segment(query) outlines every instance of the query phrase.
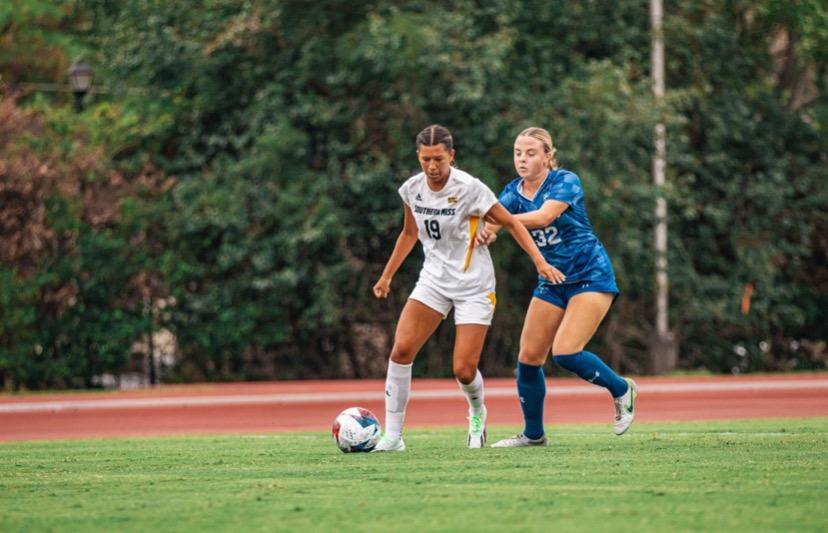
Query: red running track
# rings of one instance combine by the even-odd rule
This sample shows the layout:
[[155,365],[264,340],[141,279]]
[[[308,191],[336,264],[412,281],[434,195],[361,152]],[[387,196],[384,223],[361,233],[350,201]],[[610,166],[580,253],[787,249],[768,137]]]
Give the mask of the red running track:
[[[0,396],[0,441],[156,435],[248,433],[308,430],[327,431],[335,415],[344,408],[356,405],[369,408],[379,415],[384,412],[382,380],[209,384],[169,386],[133,391]],[[828,373],[765,376],[669,378],[638,377],[637,422],[718,419],[773,418],[828,416]],[[575,379],[549,379],[545,413],[546,424],[587,423],[611,423],[615,411],[606,390]],[[466,404],[454,380],[414,379],[405,427],[465,425]],[[486,402],[489,413],[489,424],[519,424],[522,419],[512,379],[486,379]]]

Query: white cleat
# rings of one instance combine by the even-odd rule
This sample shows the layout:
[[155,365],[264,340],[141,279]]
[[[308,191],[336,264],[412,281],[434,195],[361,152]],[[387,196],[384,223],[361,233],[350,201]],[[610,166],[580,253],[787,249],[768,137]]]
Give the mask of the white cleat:
[[402,438],[394,439],[390,439],[385,435],[383,435],[380,440],[371,452],[371,453],[378,452],[405,452],[406,447]]
[[615,434],[620,436],[625,433],[633,422],[635,414],[635,403],[637,395],[637,388],[636,384],[632,379],[624,378],[629,385],[628,391],[620,397],[614,399],[615,409],[615,425],[614,430]]
[[548,445],[548,440],[545,434],[537,439],[530,439],[521,433],[509,438],[501,440],[491,445],[491,447],[496,448],[530,447],[534,446],[545,447]]
[[484,405],[481,415],[470,415],[468,418],[469,422],[468,437],[468,448],[475,449],[483,448],[486,441],[487,436],[485,424],[486,423],[487,411]]

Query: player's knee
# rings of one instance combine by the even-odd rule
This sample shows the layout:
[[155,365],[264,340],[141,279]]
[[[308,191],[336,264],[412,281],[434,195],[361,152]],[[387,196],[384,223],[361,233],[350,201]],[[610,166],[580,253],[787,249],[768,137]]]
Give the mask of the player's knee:
[[395,343],[392,349],[390,357],[390,360],[398,364],[411,364],[416,356],[416,352],[413,348],[400,343]]
[[473,365],[467,364],[458,363],[453,366],[454,374],[458,381],[465,384],[471,383],[474,379],[476,375],[477,367]]
[[521,348],[519,353],[518,360],[520,363],[536,366],[543,366],[546,360],[547,354],[537,350],[530,350],[525,348]]

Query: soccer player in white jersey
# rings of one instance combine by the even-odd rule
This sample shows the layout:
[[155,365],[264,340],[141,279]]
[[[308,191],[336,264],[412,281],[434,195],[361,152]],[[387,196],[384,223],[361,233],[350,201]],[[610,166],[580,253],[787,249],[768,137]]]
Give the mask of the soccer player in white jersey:
[[553,283],[564,282],[564,275],[546,262],[526,229],[499,203],[491,190],[478,179],[452,166],[455,153],[452,136],[448,129],[432,124],[416,137],[417,153],[422,172],[409,179],[398,189],[403,202],[404,224],[393,251],[373,291],[377,298],[387,298],[393,277],[418,240],[422,243],[425,259],[418,281],[400,315],[387,369],[385,432],[374,452],[405,451],[402,433],[405,412],[410,393],[412,365],[417,353],[453,307],[455,311],[456,334],[453,358],[453,371],[469,404],[468,448],[482,448],[486,440],[483,379],[478,369],[478,363],[487,331],[492,319],[496,303],[494,270],[487,246],[475,247],[475,240],[485,220],[504,226],[532,259],[540,276]]

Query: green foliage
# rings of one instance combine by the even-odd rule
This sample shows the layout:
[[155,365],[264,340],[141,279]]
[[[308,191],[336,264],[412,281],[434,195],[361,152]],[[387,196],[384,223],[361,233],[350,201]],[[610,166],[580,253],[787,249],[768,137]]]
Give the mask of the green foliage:
[[20,282],[15,276],[15,272],[2,268],[0,272],[0,315],[3,319],[0,323],[0,376],[10,380],[10,385],[14,385],[13,378],[21,367],[27,366],[27,356],[36,349],[34,340],[36,333],[36,323],[35,288],[29,283]]
[[[826,152],[818,131],[803,114],[790,112],[788,96],[766,78],[746,75],[768,66],[766,25],[746,21],[747,11],[709,13],[692,34],[687,27],[677,31],[676,40],[701,51],[696,58],[681,58],[671,65],[674,83],[686,87],[686,98],[677,107],[688,119],[684,128],[673,136],[680,140],[672,155],[676,190],[686,194],[674,196],[674,229],[676,248],[672,257],[674,297],[683,303],[680,326],[682,338],[699,340],[684,343],[685,364],[723,370],[743,371],[764,368],[820,367],[825,356],[802,349],[796,339],[824,339],[828,332],[817,308],[825,303],[826,283],[813,276],[826,258],[826,248],[815,232],[825,227],[824,205],[828,205],[825,168]],[[715,76],[706,80],[681,75],[707,64]],[[756,288],[748,313],[741,310],[740,301],[748,284]],[[715,60],[723,55],[739,60],[722,63]],[[787,16],[776,19],[778,24],[791,24]]]
[[[200,2],[76,0],[62,10],[31,0],[19,12],[0,11],[0,20],[14,20],[15,36],[49,32],[52,44],[74,57],[81,49],[96,66],[96,79],[113,88],[79,116],[44,99],[27,100],[51,133],[18,138],[42,155],[72,160],[94,152],[96,162],[76,172],[98,200],[118,206],[118,217],[93,222],[88,205],[63,218],[75,237],[32,278],[19,275],[4,282],[5,301],[22,300],[41,317],[46,306],[36,287],[77,286],[86,304],[64,316],[79,333],[68,353],[80,358],[86,340],[109,369],[123,364],[125,349],[152,326],[139,312],[139,292],[169,303],[152,327],[168,327],[179,341],[177,379],[241,379],[381,375],[400,307],[417,276],[419,251],[402,267],[387,303],[374,300],[370,292],[402,225],[398,184],[418,170],[412,138],[425,125],[438,121],[455,132],[459,164],[498,191],[512,178],[511,142],[528,124],[548,127],[555,138],[560,163],[581,176],[593,225],[612,256],[623,294],[591,347],[624,371],[646,371],[654,292],[652,238],[654,191],[650,177],[653,125],[661,119],[668,127],[671,321],[680,341],[680,366],[720,371],[824,367],[828,300],[826,194],[826,12],[819,2],[666,2],[667,97],[660,108],[652,101],[649,75],[650,39],[648,1],[572,2],[382,0],[374,3],[204,0]],[[523,314],[535,279],[531,264],[507,236],[492,247],[498,274],[499,309],[481,363],[488,374],[512,371]],[[449,375],[451,328],[442,328],[420,355],[419,374]],[[30,327],[36,338],[47,330],[52,345],[70,324],[63,319]],[[3,349],[30,353],[36,341],[6,335]],[[83,361],[63,374],[87,378],[101,366]],[[53,360],[54,347],[47,357],[32,354],[34,376]],[[114,174],[126,185],[103,194]],[[94,270],[90,285],[76,281]]]
[[[117,236],[108,231],[93,231],[79,224],[77,245],[69,254],[52,257],[44,267],[49,276],[43,280],[46,286],[57,286],[71,283],[74,287],[74,293],[66,308],[55,314],[45,314],[39,317],[42,350],[36,352],[36,357],[30,364],[37,367],[37,371],[20,379],[29,387],[36,387],[42,383],[93,386],[95,377],[124,368],[132,351],[132,346],[149,328],[140,300],[130,296],[130,282],[142,266],[142,252],[131,248]],[[55,227],[65,224],[77,224],[76,219],[70,218],[65,221],[54,220]],[[71,217],[70,213],[60,208],[55,210],[55,217]]]
[[10,83],[25,82],[51,82],[57,77],[62,78],[72,59],[82,53],[82,45],[73,35],[78,20],[71,4],[65,5],[47,0],[9,0],[0,4],[0,63],[3,67],[0,77],[0,82]]

